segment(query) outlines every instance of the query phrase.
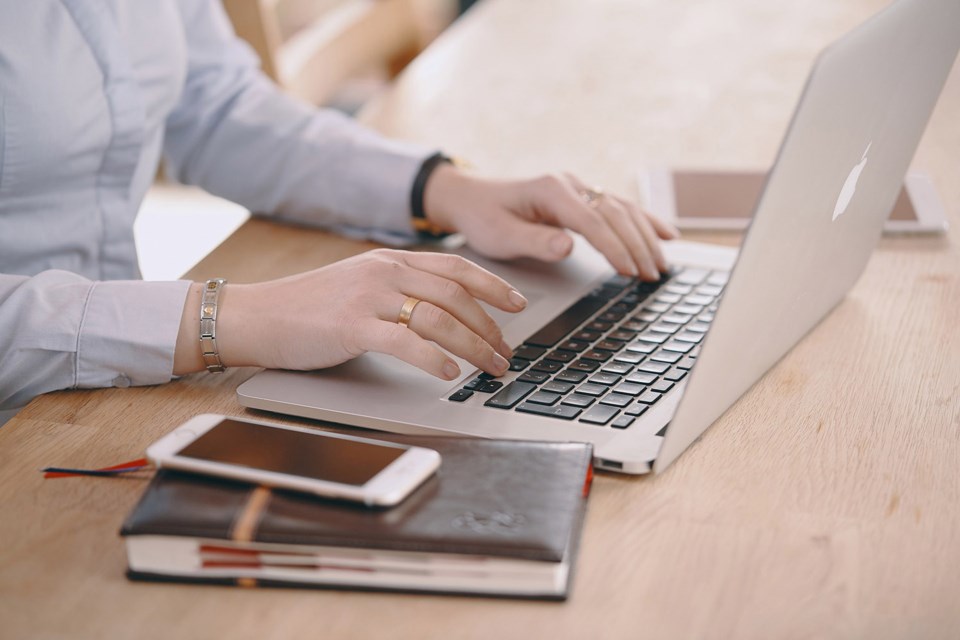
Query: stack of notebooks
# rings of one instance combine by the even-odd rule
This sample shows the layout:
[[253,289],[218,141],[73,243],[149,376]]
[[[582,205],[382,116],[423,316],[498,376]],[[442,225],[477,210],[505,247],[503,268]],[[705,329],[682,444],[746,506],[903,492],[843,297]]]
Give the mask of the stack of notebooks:
[[379,509],[164,469],[159,471],[120,531],[126,544],[131,579],[190,581],[247,585],[286,585],[491,595],[557,599],[566,599],[592,478],[592,447],[587,444],[481,440],[461,438],[377,435],[381,439],[433,448],[443,456],[440,471],[400,504],[388,509]]

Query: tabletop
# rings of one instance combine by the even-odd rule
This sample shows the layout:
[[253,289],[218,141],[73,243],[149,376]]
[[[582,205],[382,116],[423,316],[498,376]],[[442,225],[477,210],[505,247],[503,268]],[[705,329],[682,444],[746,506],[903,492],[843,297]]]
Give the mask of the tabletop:
[[[325,590],[251,589],[128,582],[119,528],[150,477],[43,479],[38,469],[47,465],[99,467],[140,456],[147,445],[196,413],[245,414],[234,389],[256,371],[236,368],[222,375],[195,374],[158,387],[58,392],[38,398],[0,431],[0,638],[241,637],[408,638],[632,638],[957,637],[960,633],[960,479],[960,333],[956,330],[960,299],[960,67],[953,70],[912,165],[932,176],[952,226],[946,235],[885,237],[846,300],[776,365],[662,476],[638,477],[597,474],[569,601],[560,603]],[[389,135],[431,144],[468,158],[485,174],[516,177],[566,169],[612,191],[637,196],[636,171],[643,166],[762,168],[770,165],[812,61],[819,49],[884,6],[882,0],[726,0],[711,3],[662,0],[486,0],[475,6],[402,74],[396,85],[361,114],[364,121]],[[195,280],[218,276],[251,282],[313,268],[376,246],[253,218],[186,276]],[[735,244],[737,233],[698,233],[690,239]]]

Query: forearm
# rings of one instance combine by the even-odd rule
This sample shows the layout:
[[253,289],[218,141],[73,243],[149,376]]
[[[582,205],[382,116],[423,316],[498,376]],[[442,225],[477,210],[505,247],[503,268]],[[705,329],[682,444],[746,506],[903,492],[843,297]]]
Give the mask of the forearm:
[[202,0],[182,0],[184,27],[188,42],[188,76],[180,102],[167,119],[165,145],[168,169],[181,181],[197,185],[239,203],[259,214],[275,214],[301,223],[356,230],[409,234],[409,192],[415,173],[429,150],[415,145],[389,140],[335,111],[318,109],[284,94],[259,71],[254,54],[233,33],[219,4]]
[[170,380],[179,318],[188,282],[94,281],[63,271],[47,271],[32,277],[0,275],[0,410],[21,407],[34,396],[58,389],[157,384]]

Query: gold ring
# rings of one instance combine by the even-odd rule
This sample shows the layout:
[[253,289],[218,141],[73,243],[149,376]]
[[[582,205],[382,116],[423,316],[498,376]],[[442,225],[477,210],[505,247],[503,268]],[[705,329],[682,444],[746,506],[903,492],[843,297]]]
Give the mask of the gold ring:
[[416,306],[421,300],[411,297],[407,297],[401,308],[397,321],[398,324],[404,327],[408,327],[413,311]]
[[598,188],[588,188],[579,191],[579,194],[585,203],[592,208],[596,208],[605,195],[602,189]]

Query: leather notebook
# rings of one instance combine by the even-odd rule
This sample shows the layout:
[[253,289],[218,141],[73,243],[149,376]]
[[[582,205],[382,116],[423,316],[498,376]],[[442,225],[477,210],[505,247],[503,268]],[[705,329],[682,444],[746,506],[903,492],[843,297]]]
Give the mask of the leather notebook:
[[436,449],[443,459],[437,473],[400,504],[387,510],[165,469],[159,471],[120,530],[126,541],[129,578],[209,582],[223,584],[304,586],[474,594],[561,599],[567,596],[592,477],[592,447],[588,444],[409,436],[378,434],[377,438]]

